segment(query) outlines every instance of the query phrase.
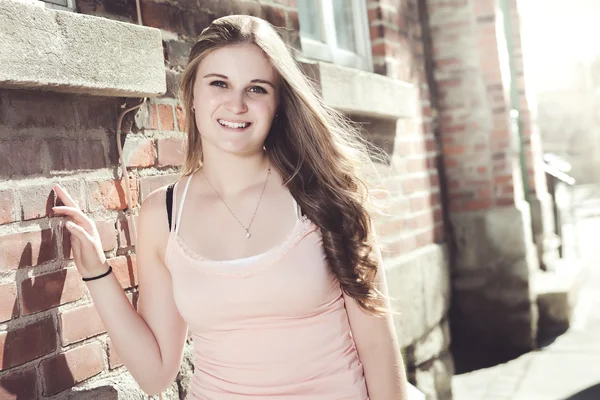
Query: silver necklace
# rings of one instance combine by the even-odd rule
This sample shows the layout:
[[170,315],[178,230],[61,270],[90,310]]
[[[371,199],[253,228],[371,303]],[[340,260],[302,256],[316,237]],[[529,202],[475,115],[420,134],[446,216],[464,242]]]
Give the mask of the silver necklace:
[[208,178],[203,171],[203,174],[206,180],[217,195],[221,201],[229,211],[231,214],[242,227],[246,232],[245,238],[250,238],[251,236],[250,229],[258,209],[262,199],[269,177],[271,174],[271,169],[270,165],[267,171],[267,176],[264,184],[257,204],[253,214],[250,222],[247,228],[244,225],[238,218],[227,204],[222,197],[214,187]]

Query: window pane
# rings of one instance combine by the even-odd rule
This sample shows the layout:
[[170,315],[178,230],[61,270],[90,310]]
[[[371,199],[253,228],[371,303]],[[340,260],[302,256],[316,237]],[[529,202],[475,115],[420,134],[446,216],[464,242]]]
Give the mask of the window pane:
[[333,4],[335,20],[335,26],[337,43],[337,47],[343,49],[354,52],[356,52],[355,33],[353,18],[352,2],[347,0],[333,0]]
[[321,27],[321,23],[320,0],[300,0],[298,3],[298,9],[301,37],[311,39],[318,41],[323,42],[323,33]]

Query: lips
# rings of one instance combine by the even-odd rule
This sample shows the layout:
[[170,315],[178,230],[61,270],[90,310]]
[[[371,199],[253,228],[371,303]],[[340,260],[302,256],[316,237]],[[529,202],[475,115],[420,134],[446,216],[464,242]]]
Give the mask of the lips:
[[221,126],[232,129],[244,129],[250,126],[251,124],[250,122],[236,121],[230,121],[222,119],[218,119],[217,121]]

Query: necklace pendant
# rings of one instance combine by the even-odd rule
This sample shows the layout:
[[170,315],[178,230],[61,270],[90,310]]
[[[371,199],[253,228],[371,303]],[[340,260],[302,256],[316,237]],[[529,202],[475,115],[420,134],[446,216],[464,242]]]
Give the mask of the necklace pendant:
[[250,232],[247,230],[246,233],[245,237],[248,238],[252,237],[251,236]]

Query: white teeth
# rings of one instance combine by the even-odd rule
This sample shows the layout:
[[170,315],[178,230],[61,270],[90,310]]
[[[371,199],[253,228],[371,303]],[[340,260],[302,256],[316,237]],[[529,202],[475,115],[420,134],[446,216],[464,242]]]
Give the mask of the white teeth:
[[241,123],[231,122],[223,120],[218,120],[219,123],[224,126],[231,128],[245,128],[251,124],[248,123]]

